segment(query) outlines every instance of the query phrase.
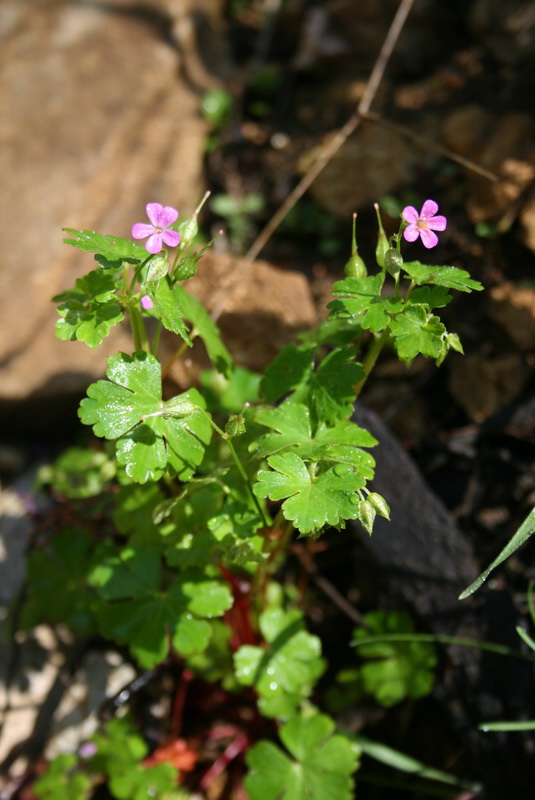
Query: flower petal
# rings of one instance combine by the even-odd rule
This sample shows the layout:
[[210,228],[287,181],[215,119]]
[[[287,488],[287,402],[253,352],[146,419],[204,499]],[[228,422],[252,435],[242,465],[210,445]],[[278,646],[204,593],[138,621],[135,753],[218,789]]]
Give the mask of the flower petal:
[[418,229],[415,224],[411,224],[404,230],[403,235],[406,241],[413,242],[417,239],[420,233]]
[[148,310],[152,309],[154,306],[152,299],[147,295],[146,295],[142,297],[140,302],[143,309]]
[[446,217],[440,215],[431,218],[427,221],[428,227],[433,230],[444,231],[447,225],[447,221]]
[[162,233],[162,238],[165,244],[166,244],[170,247],[176,247],[180,241],[180,235],[178,232],[171,230],[163,230]]
[[156,254],[160,252],[162,248],[162,233],[153,233],[148,239],[145,245],[148,252],[152,254]]
[[420,235],[423,243],[425,247],[429,249],[437,245],[438,241],[438,237],[428,228],[420,230]]
[[159,203],[148,203],[146,206],[146,212],[149,219],[154,226],[162,226],[162,223],[160,221],[163,210],[163,206]]
[[175,208],[170,206],[167,206],[162,209],[159,219],[160,219],[159,225],[163,227],[167,227],[175,222],[179,215],[179,212]]
[[137,223],[133,225],[131,233],[134,239],[140,239],[145,238],[151,235],[154,231],[154,226],[149,224],[143,223]]
[[423,203],[422,209],[420,213],[420,217],[427,220],[434,216],[438,210],[438,205],[434,200],[428,199]]
[[412,206],[408,206],[403,209],[402,214],[403,219],[407,222],[411,223],[415,223],[419,219],[419,215],[416,209]]

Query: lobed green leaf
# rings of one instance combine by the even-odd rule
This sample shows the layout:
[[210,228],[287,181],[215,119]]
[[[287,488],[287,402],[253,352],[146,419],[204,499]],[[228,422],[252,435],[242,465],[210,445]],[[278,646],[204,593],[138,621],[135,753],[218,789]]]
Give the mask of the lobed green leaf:
[[414,282],[419,285],[424,284],[431,284],[465,292],[480,291],[483,287],[481,283],[472,279],[467,271],[451,266],[426,266],[417,261],[404,263],[402,268]]
[[98,347],[113,327],[124,319],[124,314],[120,305],[116,300],[116,283],[113,276],[100,270],[95,270],[76,280],[75,289],[66,291],[54,297],[54,301],[59,303],[58,312],[61,318],[56,322],[56,337],[62,340],[75,341],[82,341],[92,348]]
[[274,500],[284,499],[282,510],[286,519],[291,520],[301,533],[318,533],[325,525],[336,526],[343,526],[345,520],[358,518],[358,497],[355,492],[365,485],[365,480],[351,465],[338,465],[329,469],[318,476],[313,476],[302,458],[291,452],[280,455],[273,455],[267,459],[272,471],[259,470],[257,483],[252,488],[257,496]]
[[127,261],[131,263],[138,263],[144,261],[149,255],[144,247],[132,241],[119,237],[99,234],[93,231],[64,228],[63,230],[68,233],[70,238],[64,238],[63,242],[86,252],[91,252],[99,255],[116,266],[118,262]]
[[202,460],[212,432],[210,425],[201,409],[206,406],[202,397],[194,388],[166,402],[162,401],[160,362],[153,356],[141,351],[129,356],[123,353],[108,358],[108,380],[99,381],[88,388],[87,398],[81,401],[79,416],[84,424],[92,425],[95,435],[117,440],[117,460],[125,466],[127,475],[133,480],[142,483],[160,478],[168,468],[183,480],[189,479]]
[[332,719],[321,713],[311,717],[295,716],[280,728],[280,738],[286,748],[286,752],[273,743],[263,740],[257,743],[249,752],[246,759],[250,770],[244,782],[250,800],[352,800],[354,788],[352,775],[357,768],[359,748],[351,744],[346,737],[335,733],[335,726]]

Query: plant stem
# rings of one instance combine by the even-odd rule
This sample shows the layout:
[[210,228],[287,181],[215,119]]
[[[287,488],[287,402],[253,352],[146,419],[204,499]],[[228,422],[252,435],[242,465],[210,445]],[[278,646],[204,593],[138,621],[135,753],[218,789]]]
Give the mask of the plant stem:
[[199,409],[204,415],[214,429],[226,443],[240,475],[242,478],[249,494],[255,505],[259,513],[265,528],[270,526],[271,522],[266,516],[264,511],[261,506],[258,499],[254,493],[249,479],[242,464],[240,459],[228,434],[219,427],[205,410],[199,407]]
[[131,304],[128,306],[129,310],[134,344],[134,349],[137,351],[142,350],[149,351],[146,330],[143,320],[136,305]]
[[153,355],[157,356],[157,352],[159,345],[160,338],[162,330],[162,324],[159,320],[158,323],[155,334],[153,339],[151,351]]
[[[166,363],[162,370],[162,380],[166,377],[172,366],[182,355],[188,346],[187,342],[182,342],[181,344]],[[197,330],[193,328],[189,335],[191,341],[193,342],[195,338],[199,335]]]
[[365,638],[353,640],[352,644],[357,647],[367,644],[379,642],[420,642],[471,647],[505,656],[528,661],[535,662],[535,654],[529,653],[525,653],[519,650],[492,642],[474,639],[467,637],[451,635],[443,635],[408,633],[404,634],[399,633],[387,634],[380,633]]
[[385,329],[380,336],[374,338],[369,347],[363,362],[364,376],[354,386],[355,399],[358,398],[376,362],[378,357],[386,342],[389,334],[388,329]]

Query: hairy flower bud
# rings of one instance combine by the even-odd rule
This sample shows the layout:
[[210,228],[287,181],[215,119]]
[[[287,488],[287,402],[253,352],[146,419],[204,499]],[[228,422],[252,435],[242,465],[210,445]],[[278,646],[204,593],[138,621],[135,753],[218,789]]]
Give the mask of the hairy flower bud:
[[353,216],[352,251],[351,255],[344,267],[344,273],[346,277],[351,278],[362,279],[367,276],[367,269],[363,259],[359,256],[356,239],[356,212]]
[[373,505],[369,500],[364,500],[359,503],[358,509],[359,511],[359,518],[363,526],[370,536],[373,531],[373,526],[376,515],[376,510]]
[[375,202],[374,206],[377,216],[379,233],[378,234],[378,240],[375,253],[376,257],[376,262],[381,269],[385,269],[385,255],[389,247],[389,243],[385,233],[379,211],[379,206]]
[[384,265],[387,271],[395,278],[397,278],[400,272],[400,270],[403,264],[403,259],[400,253],[394,248],[389,248],[386,252],[384,258]]
[[372,492],[368,495],[367,500],[373,507],[378,514],[390,521],[390,509],[387,503],[380,493]]

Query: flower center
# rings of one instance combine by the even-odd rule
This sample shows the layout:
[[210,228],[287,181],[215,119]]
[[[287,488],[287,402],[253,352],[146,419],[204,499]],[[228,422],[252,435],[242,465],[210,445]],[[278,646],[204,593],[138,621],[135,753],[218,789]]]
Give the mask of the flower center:
[[428,228],[428,224],[426,220],[421,218],[419,218],[416,223],[416,226],[418,230],[424,230]]

